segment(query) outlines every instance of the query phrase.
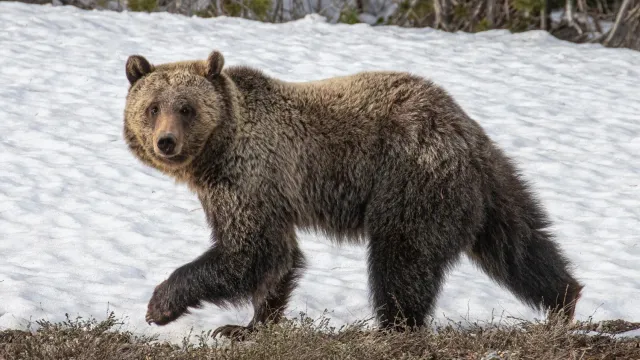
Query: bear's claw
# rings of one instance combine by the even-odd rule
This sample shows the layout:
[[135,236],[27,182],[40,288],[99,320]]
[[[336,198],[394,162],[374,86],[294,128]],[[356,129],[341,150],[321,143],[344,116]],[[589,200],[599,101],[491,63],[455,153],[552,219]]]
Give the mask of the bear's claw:
[[147,312],[145,316],[145,319],[148,324],[165,325],[175,320],[186,312],[186,307],[180,306],[173,298],[173,291],[168,284],[167,280],[165,280],[155,288],[152,297],[149,302]]
[[238,325],[225,325],[217,328],[212,334],[212,338],[214,338],[218,335],[234,340],[239,341],[244,341],[247,335],[253,331],[254,331],[253,327],[244,326]]

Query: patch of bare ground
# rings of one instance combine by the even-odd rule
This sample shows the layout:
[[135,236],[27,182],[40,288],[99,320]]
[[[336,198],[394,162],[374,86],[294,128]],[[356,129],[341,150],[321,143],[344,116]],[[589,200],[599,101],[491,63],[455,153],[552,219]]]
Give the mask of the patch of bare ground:
[[76,360],[139,359],[278,359],[282,360],[351,359],[427,359],[431,360],[448,359],[470,360],[519,359],[543,359],[547,360],[588,359],[608,360],[619,359],[640,359],[640,337],[628,337],[614,338],[611,334],[640,328],[640,324],[618,320],[596,323],[575,323],[568,325],[561,322],[530,322],[518,320],[511,324],[465,325],[451,323],[444,326],[433,326],[428,329],[393,333],[377,331],[360,322],[337,328],[329,326],[327,318],[315,321],[302,315],[298,318],[286,320],[280,324],[263,326],[256,332],[248,335],[244,342],[231,342],[210,338],[211,331],[195,336],[195,341],[190,341],[191,336],[186,337],[180,346],[148,337],[141,337],[118,328],[122,325],[111,313],[104,321],[76,319],[56,323],[37,321],[38,329],[34,331],[7,330],[0,332],[0,359],[72,359]]

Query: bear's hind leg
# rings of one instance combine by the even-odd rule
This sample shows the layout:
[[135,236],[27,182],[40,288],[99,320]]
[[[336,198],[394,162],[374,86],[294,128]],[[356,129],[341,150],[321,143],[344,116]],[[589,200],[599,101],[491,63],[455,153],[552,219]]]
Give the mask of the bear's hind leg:
[[[473,244],[482,222],[482,212],[478,178],[475,169],[452,162],[444,175],[433,171],[427,176],[420,171],[407,170],[403,168],[386,170],[390,173],[406,174],[382,179],[368,206],[365,222],[369,237],[368,252],[369,283],[377,319],[381,328],[401,330],[405,328],[422,327],[425,323],[425,317],[432,314],[446,275],[459,259],[464,250]],[[394,324],[397,317],[405,324]]]
[[442,286],[446,273],[459,257],[462,250],[459,239],[452,239],[447,229],[433,225],[432,232],[416,236],[415,232],[408,234],[399,228],[374,234],[370,239],[368,264],[369,270],[369,279],[374,309],[381,330],[400,330],[424,326],[426,316],[431,314]]

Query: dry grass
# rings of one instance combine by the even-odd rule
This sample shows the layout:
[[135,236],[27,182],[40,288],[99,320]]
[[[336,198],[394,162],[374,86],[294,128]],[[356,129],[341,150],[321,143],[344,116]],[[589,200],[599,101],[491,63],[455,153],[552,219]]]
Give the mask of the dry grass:
[[181,346],[158,341],[147,337],[136,337],[132,333],[118,329],[119,323],[112,314],[104,321],[76,319],[57,323],[38,321],[39,329],[32,332],[11,330],[0,332],[0,359],[96,359],[253,359],[311,360],[320,359],[433,359],[543,359],[548,360],[585,359],[640,359],[640,338],[627,338],[615,339],[607,334],[580,334],[580,330],[618,332],[640,327],[639,323],[631,323],[618,320],[604,324],[585,323],[569,326],[558,323],[535,323],[520,321],[507,325],[490,324],[482,326],[471,324],[451,324],[429,330],[401,333],[382,333],[367,328],[361,322],[336,329],[328,326],[327,318],[315,322],[305,316],[276,325],[270,325],[249,336],[247,341],[240,343],[212,340],[207,332],[195,337],[196,343],[185,340]]

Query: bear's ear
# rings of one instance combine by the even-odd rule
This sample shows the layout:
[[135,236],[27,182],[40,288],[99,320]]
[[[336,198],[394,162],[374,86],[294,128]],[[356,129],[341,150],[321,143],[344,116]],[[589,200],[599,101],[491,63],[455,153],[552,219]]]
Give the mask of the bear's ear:
[[212,51],[209,56],[206,63],[206,77],[210,80],[219,75],[222,71],[224,64],[224,58],[222,54],[218,51]]
[[132,85],[141,78],[146,75],[152,72],[153,68],[151,64],[142,56],[138,55],[133,55],[128,58],[126,64],[126,75],[131,85]]

